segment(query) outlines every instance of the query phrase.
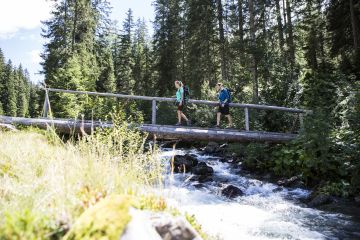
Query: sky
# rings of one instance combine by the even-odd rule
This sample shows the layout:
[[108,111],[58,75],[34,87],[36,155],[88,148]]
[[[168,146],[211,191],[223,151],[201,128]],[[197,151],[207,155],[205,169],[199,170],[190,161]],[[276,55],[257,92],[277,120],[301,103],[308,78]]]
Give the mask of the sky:
[[[43,50],[43,45],[45,41],[41,36],[41,22],[50,18],[52,5],[51,1],[45,0],[0,0],[0,46],[5,56],[6,60],[11,59],[14,65],[18,66],[20,64],[29,71],[32,82],[38,82],[43,80],[44,76],[39,74],[41,67],[40,63],[41,61],[40,55]],[[149,28],[152,28],[151,22],[154,20],[154,13],[152,5],[152,0],[109,0],[113,8],[111,18],[121,23],[124,19],[125,15],[129,8],[133,9],[134,19],[143,18],[148,22]]]

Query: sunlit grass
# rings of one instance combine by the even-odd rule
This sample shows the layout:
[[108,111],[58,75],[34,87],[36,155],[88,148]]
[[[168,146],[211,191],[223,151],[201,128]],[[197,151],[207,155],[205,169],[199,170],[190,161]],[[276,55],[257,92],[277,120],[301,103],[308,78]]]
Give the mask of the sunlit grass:
[[62,236],[81,214],[88,208],[107,196],[114,194],[123,194],[137,196],[144,194],[146,188],[161,182],[163,168],[150,147],[145,152],[145,135],[135,130],[129,130],[127,124],[121,124],[111,131],[103,131],[87,136],[76,142],[72,141],[64,143],[52,131],[44,132],[31,130],[15,132],[0,132],[0,215],[8,217],[0,219],[0,239],[39,239]]

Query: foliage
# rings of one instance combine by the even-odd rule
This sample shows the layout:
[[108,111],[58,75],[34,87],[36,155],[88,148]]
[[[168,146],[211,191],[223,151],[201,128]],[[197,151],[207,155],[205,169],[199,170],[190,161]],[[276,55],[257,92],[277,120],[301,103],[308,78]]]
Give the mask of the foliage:
[[129,197],[118,195],[113,195],[115,196],[110,196],[102,200],[98,203],[92,207],[88,209],[80,216],[67,234],[65,235],[64,240],[91,239],[105,239],[114,240],[119,238],[122,234],[127,224],[131,219],[129,212],[130,201]]
[[42,239],[59,239],[64,233],[64,229],[52,223],[51,219],[49,219],[41,213],[35,213],[28,209],[24,209],[13,212],[5,212],[4,224],[0,225],[0,238],[6,240],[14,239],[18,240],[25,239],[33,240]]
[[23,117],[31,116],[33,117],[38,116],[40,111],[39,106],[39,98],[37,94],[36,95],[37,87],[30,80],[29,74],[25,68],[24,70],[21,64],[19,67],[14,67],[10,59],[6,64],[1,48],[0,50],[0,115],[14,116]]
[[[146,136],[134,129],[128,129],[128,124],[116,125],[114,131],[102,130],[95,134],[90,135],[77,142],[63,142],[50,131],[46,137],[43,132],[25,131],[14,133],[8,132],[0,133],[0,181],[3,183],[0,188],[0,199],[2,203],[0,207],[0,215],[10,214],[14,219],[6,218],[0,220],[0,228],[6,228],[8,232],[0,231],[0,239],[10,237],[6,233],[22,236],[29,231],[35,234],[39,233],[44,238],[59,234],[60,236],[64,234],[63,228],[73,224],[78,217],[87,209],[108,195],[117,194],[129,194],[136,195],[148,187],[160,183],[162,174],[162,167],[151,152],[144,153],[144,140]],[[21,223],[17,216],[21,217],[24,213],[15,214],[20,209],[29,209],[30,214],[26,223],[29,228],[12,226],[10,222]],[[120,124],[120,119],[114,123]],[[48,138],[53,140],[49,142]]]
[[186,212],[185,217],[186,219],[200,236],[204,239],[210,240],[212,238],[206,234],[202,229],[202,227],[197,221],[194,215],[191,215],[187,213]]

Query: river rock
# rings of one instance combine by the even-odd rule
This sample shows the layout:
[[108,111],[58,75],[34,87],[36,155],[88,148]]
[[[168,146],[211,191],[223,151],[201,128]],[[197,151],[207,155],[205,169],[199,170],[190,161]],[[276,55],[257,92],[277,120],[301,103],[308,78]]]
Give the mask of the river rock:
[[204,151],[209,154],[217,153],[218,152],[220,148],[218,143],[214,142],[209,142],[207,146],[205,147]]
[[313,197],[311,199],[308,203],[308,206],[312,207],[316,207],[327,204],[332,202],[332,197],[326,194],[321,193],[317,195],[316,195]]
[[194,167],[198,164],[198,160],[193,156],[186,154],[188,155],[176,155],[174,158],[174,172],[179,173],[192,171],[193,167]]
[[243,191],[237,187],[232,185],[229,185],[227,186],[221,190],[221,194],[226,197],[229,198],[236,198],[236,197],[244,195]]
[[132,208],[131,208],[129,212],[132,218],[131,220],[126,227],[126,228],[122,236],[121,236],[120,240],[135,240],[139,239],[156,240],[162,240],[162,237],[161,237],[153,226],[151,221],[151,217],[152,213],[147,211],[142,211]]
[[199,163],[195,166],[192,168],[191,172],[196,175],[209,176],[213,175],[214,171],[212,167],[208,166],[205,162],[201,162]]
[[174,217],[168,214],[162,214],[152,218],[153,225],[155,228],[157,232],[161,237],[164,240],[200,240],[202,239],[199,235],[193,228],[184,218],[180,217]]
[[283,191],[283,188],[281,187],[277,187],[271,191],[274,192],[274,193]]
[[283,179],[278,181],[277,184],[281,186],[287,187],[300,188],[305,186],[304,182],[302,181],[300,176],[294,176],[288,179]]

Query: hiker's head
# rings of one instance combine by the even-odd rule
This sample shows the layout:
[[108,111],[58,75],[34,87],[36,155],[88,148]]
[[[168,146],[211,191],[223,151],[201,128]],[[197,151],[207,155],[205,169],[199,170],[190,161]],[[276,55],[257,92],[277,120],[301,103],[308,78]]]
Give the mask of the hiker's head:
[[217,83],[215,87],[218,92],[223,86],[223,84],[221,83]]
[[175,86],[177,89],[181,87],[183,87],[183,83],[181,81],[177,80],[175,82]]

